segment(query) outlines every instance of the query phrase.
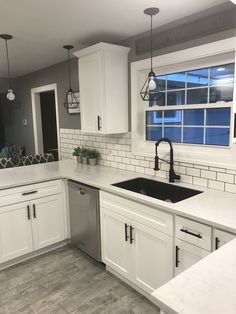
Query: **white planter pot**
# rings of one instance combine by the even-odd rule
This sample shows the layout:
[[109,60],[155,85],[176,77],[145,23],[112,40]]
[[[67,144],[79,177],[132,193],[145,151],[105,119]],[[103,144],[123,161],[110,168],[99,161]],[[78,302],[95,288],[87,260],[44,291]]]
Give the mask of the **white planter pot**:
[[76,156],[78,164],[79,163],[83,162],[82,161],[82,157],[80,156]]
[[82,157],[82,164],[88,164],[88,157]]
[[97,159],[95,158],[89,158],[89,165],[94,166],[97,164]]

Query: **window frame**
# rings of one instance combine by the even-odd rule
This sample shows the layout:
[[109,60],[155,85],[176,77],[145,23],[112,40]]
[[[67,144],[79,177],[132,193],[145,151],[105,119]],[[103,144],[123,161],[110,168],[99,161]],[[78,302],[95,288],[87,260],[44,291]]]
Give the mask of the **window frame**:
[[[236,112],[236,70],[234,74],[234,90],[233,101],[221,104],[217,103],[186,105],[155,106],[149,107],[149,102],[142,102],[139,92],[149,70],[150,66],[150,59],[145,59],[131,64],[131,148],[132,154],[141,156],[154,157],[154,141],[146,141],[146,111],[153,111],[165,109],[166,110],[171,110],[192,109],[220,108],[231,107],[230,136],[230,142],[229,146],[216,146],[201,144],[196,144],[174,143],[175,156],[175,160],[184,162],[202,164],[206,164],[223,167],[236,168],[234,160],[236,159],[236,145],[232,145],[236,142],[233,137],[234,115]],[[236,46],[236,37],[227,39],[175,52],[159,56],[153,58],[153,64],[154,70],[157,76],[166,75],[174,73],[203,68],[208,68],[214,66],[230,63],[236,63],[236,58],[235,54]],[[168,154],[168,147],[163,143],[159,149],[160,154],[164,155]],[[213,153],[216,158],[212,158]]]

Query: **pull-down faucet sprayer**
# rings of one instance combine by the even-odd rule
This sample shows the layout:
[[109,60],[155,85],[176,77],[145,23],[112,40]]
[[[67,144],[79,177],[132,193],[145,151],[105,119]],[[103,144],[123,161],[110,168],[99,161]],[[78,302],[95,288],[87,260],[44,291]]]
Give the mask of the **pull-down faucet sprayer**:
[[[175,178],[176,180],[180,180],[180,175],[177,175],[174,170],[173,165],[174,165],[173,154],[173,147],[171,141],[167,138],[161,138],[160,140],[155,143],[155,163],[154,170],[156,171],[160,170],[159,165],[159,160],[161,160],[165,162],[170,164],[169,175],[169,182],[174,182]],[[169,144],[170,148],[170,161],[167,161],[158,157],[157,147],[158,147],[161,142],[166,142]]]

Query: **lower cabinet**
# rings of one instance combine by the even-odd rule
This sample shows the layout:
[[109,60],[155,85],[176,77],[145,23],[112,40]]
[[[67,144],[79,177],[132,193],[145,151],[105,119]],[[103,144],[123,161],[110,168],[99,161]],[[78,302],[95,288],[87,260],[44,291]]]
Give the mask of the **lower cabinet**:
[[0,207],[0,263],[5,262],[36,250],[58,242],[65,238],[63,211],[62,200],[62,195],[60,194],[44,197],[26,202]]
[[170,280],[173,276],[173,237],[167,235],[149,227],[143,224],[107,209],[101,208],[102,249],[103,261],[105,264],[147,292],[151,292]]
[[32,227],[31,220],[28,218],[30,214],[29,210],[29,204],[25,202],[22,203],[6,206],[0,211],[0,263],[2,263],[33,251]]
[[203,258],[210,254],[211,253],[204,249],[188,243],[182,240],[180,240],[176,238],[175,241],[175,276],[179,274],[202,259]]
[[229,242],[235,238],[236,238],[236,235],[234,234],[229,233],[218,229],[214,229],[213,232],[213,239],[214,237],[213,246],[214,244],[213,250],[216,250],[221,247],[225,244]]

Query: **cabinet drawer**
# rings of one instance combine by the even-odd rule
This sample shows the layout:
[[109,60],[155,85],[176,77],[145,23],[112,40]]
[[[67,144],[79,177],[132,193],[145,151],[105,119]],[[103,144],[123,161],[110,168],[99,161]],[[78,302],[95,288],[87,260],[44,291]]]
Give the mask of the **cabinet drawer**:
[[162,211],[158,210],[153,207],[142,204],[107,192],[100,191],[100,201],[101,207],[111,210],[119,214],[124,215],[128,218],[134,220],[154,229],[160,231],[169,235],[173,236],[173,216]]
[[182,217],[177,216],[176,219],[175,229],[175,233],[176,237],[189,243],[205,249],[209,251],[211,251],[211,241],[212,229],[211,227]]
[[0,206],[3,206],[20,202],[27,201],[32,199],[36,199],[42,197],[57,194],[62,192],[62,184],[61,180],[56,180],[52,181],[49,181],[35,184],[22,186],[20,187],[3,190],[0,191]]

